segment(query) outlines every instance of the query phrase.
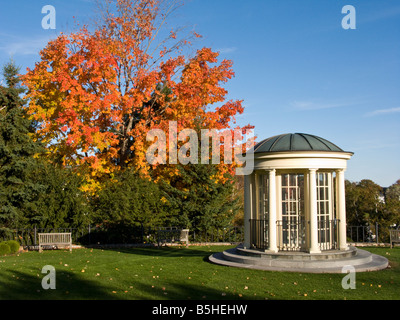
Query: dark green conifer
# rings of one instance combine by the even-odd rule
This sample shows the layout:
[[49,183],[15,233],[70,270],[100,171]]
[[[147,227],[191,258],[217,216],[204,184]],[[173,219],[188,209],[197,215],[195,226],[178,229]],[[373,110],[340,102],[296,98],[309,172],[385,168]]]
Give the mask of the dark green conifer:
[[34,205],[34,200],[41,186],[30,178],[30,174],[37,165],[37,160],[34,155],[42,151],[39,144],[33,140],[29,134],[32,129],[32,123],[26,116],[24,108],[24,100],[20,97],[24,90],[20,85],[20,81],[18,73],[19,69],[12,61],[3,67],[3,76],[5,83],[0,84],[0,228],[4,231],[23,226],[27,212],[31,210]]

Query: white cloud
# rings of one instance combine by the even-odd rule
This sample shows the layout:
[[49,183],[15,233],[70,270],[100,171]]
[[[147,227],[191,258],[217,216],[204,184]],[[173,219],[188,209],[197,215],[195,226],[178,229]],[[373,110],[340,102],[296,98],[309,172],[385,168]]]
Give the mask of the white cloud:
[[395,108],[381,109],[370,112],[364,115],[369,117],[374,116],[383,115],[396,113],[400,113],[400,107],[397,107]]
[[400,145],[398,142],[390,143],[383,143],[383,141],[372,141],[369,143],[362,143],[356,144],[350,148],[353,151],[369,150],[382,149],[391,149],[398,148]]
[[296,109],[301,110],[317,110],[335,108],[350,106],[355,104],[356,103],[346,102],[324,102],[304,101],[294,101],[294,102],[290,104]]
[[358,23],[363,23],[374,22],[380,20],[386,20],[397,16],[400,15],[400,6],[390,7],[385,7],[384,9],[380,9],[380,7],[377,3],[376,10],[373,10],[369,16],[368,15],[364,15],[358,19]]
[[236,50],[237,52],[237,47],[229,47],[225,48],[221,48],[217,50],[216,51],[222,54],[231,53],[235,52]]
[[41,49],[43,49],[52,37],[48,35],[46,36],[39,36],[26,38],[24,37],[18,37],[10,35],[7,37],[2,39],[0,43],[0,51],[9,55],[34,55],[39,53]]

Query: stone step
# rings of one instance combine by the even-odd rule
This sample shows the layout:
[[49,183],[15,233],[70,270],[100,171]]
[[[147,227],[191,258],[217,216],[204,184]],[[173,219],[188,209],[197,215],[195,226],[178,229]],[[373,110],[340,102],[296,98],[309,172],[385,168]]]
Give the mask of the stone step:
[[314,253],[298,252],[294,251],[274,252],[263,251],[257,250],[245,249],[239,246],[235,250],[241,255],[250,257],[254,257],[264,259],[294,260],[298,261],[319,260],[326,260],[341,259],[353,257],[357,254],[357,249],[354,247],[349,247],[349,249],[345,251],[333,250],[328,251],[324,251],[321,253]]
[[338,259],[312,260],[281,259],[277,258],[265,258],[267,257],[260,258],[248,256],[244,256],[234,250],[228,250],[223,252],[224,258],[226,260],[236,262],[256,265],[260,265],[280,267],[284,268],[291,267],[301,268],[308,267],[318,267],[323,266],[336,267],[346,265],[358,265],[366,263],[371,262],[373,256],[368,252],[364,251],[360,251],[354,256],[350,258]]
[[320,273],[342,273],[345,266],[350,266],[354,267],[356,272],[374,271],[384,269],[388,267],[388,261],[386,258],[376,255],[364,250],[357,249],[355,255],[347,258],[337,259],[313,260],[292,260],[275,258],[265,258],[243,255],[237,249],[231,249],[223,252],[217,253],[209,257],[209,260],[214,263],[228,266],[263,270],[295,272]]
[[263,259],[269,259],[292,260],[298,260],[302,261],[307,260],[328,260],[349,258],[355,256],[357,253],[357,249],[354,247],[349,247],[349,249],[345,251],[333,250],[310,254],[310,253],[292,251],[294,252],[281,252],[273,253],[265,251],[246,249],[240,246],[239,246],[233,250],[235,250],[240,254],[244,256],[255,257]]

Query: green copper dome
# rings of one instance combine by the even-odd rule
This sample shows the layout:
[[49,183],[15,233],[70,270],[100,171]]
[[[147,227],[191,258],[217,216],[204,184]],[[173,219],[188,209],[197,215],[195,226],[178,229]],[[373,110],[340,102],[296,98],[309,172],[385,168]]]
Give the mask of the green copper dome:
[[297,151],[319,151],[342,152],[346,152],[331,142],[319,137],[313,135],[300,133],[295,133],[293,134],[284,134],[271,137],[262,141],[255,145],[254,149],[254,153],[274,152]]

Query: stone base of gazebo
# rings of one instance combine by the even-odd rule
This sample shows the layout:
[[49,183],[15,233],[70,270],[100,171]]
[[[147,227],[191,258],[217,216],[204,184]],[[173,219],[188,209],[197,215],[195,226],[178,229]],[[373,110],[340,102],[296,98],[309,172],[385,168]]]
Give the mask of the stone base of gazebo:
[[343,251],[335,250],[312,254],[301,252],[286,252],[270,253],[258,250],[246,249],[239,245],[238,247],[214,254],[209,257],[209,260],[214,263],[226,266],[261,270],[310,273],[346,273],[343,268],[347,266],[353,267],[356,272],[378,271],[388,267],[388,260],[384,257],[370,253],[370,252],[353,247],[349,247],[349,250]]

